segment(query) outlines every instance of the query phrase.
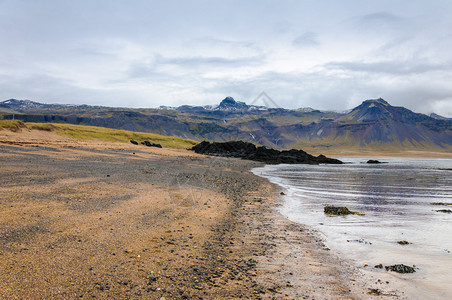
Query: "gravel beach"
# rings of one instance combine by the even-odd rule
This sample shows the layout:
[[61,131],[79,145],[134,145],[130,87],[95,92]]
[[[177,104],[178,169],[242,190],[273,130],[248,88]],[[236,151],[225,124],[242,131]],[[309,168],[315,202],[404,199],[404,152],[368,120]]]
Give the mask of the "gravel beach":
[[367,286],[351,266],[331,253],[314,230],[289,222],[276,211],[280,190],[267,181],[252,174],[249,170],[262,164],[238,159],[209,157],[183,150],[148,148],[140,145],[79,141],[61,138],[48,133],[13,133],[3,130],[0,134],[0,299],[142,299],[361,299],[369,297]]

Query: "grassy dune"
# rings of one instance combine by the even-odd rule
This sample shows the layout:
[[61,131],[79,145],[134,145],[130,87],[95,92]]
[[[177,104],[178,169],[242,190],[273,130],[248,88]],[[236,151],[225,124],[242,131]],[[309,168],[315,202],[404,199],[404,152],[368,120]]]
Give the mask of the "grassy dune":
[[12,131],[17,131],[21,129],[22,128],[26,128],[25,124],[23,122],[14,120],[0,120],[0,130],[7,129],[11,130]]
[[78,139],[101,140],[115,142],[120,142],[129,143],[131,139],[140,142],[147,140],[153,143],[160,143],[163,147],[176,148],[190,148],[199,142],[191,140],[177,137],[158,135],[160,134],[135,132],[100,127],[77,125],[54,123],[26,123],[16,120],[0,120],[0,130],[4,129],[8,129],[12,131],[27,130],[39,130],[53,132],[61,136]]

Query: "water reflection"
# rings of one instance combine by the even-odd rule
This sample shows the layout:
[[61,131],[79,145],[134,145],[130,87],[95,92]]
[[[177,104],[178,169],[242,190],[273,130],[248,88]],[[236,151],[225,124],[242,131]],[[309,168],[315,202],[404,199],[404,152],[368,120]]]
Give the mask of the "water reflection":
[[[452,288],[446,279],[452,268],[452,240],[449,235],[452,230],[452,214],[439,213],[435,210],[450,207],[430,205],[434,202],[452,203],[452,160],[442,159],[385,159],[385,164],[375,165],[365,164],[363,159],[343,159],[351,164],[329,166],[295,165],[273,165],[253,170],[255,173],[285,187],[287,191],[284,204],[281,208],[281,212],[293,221],[313,226],[321,230],[327,238],[327,245],[353,259],[359,264],[399,263],[416,264],[422,269],[422,280],[415,284],[424,288],[432,295],[437,295],[433,289],[452,296]],[[364,213],[364,216],[350,215],[346,217],[329,217],[323,214],[323,207],[326,205],[347,206],[350,210]],[[410,246],[401,246],[396,243],[401,240],[409,240]],[[351,243],[346,240],[364,240],[371,244]]]

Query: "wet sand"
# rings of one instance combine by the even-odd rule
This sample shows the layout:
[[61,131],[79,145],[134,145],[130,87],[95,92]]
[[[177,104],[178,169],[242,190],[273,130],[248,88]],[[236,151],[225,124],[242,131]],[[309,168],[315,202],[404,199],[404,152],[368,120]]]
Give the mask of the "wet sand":
[[4,130],[0,134],[0,299],[93,299],[240,299],[352,299],[375,298],[367,293],[374,283],[363,280],[357,270],[327,249],[317,233],[311,229],[288,221],[277,212],[279,189],[267,181],[252,174],[248,170],[261,164],[237,159],[206,157],[184,150],[150,148],[134,145],[70,140],[48,133],[29,131],[14,133]]

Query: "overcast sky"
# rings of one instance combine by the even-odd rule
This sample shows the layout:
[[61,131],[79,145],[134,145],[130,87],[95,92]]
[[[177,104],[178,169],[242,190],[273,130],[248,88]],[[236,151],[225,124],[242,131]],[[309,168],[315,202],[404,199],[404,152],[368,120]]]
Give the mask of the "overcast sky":
[[393,105],[406,107],[417,112],[429,113],[434,112],[452,118],[452,0],[419,0],[289,1],[242,0],[238,1],[171,1],[132,0],[128,1],[0,0],[0,101],[11,98],[32,100],[48,103],[86,104],[112,106],[142,107],[215,104],[230,95],[239,101],[251,103],[260,92],[265,91],[279,106],[288,108],[309,107],[327,110],[344,110],[352,108],[367,99],[382,97]]

